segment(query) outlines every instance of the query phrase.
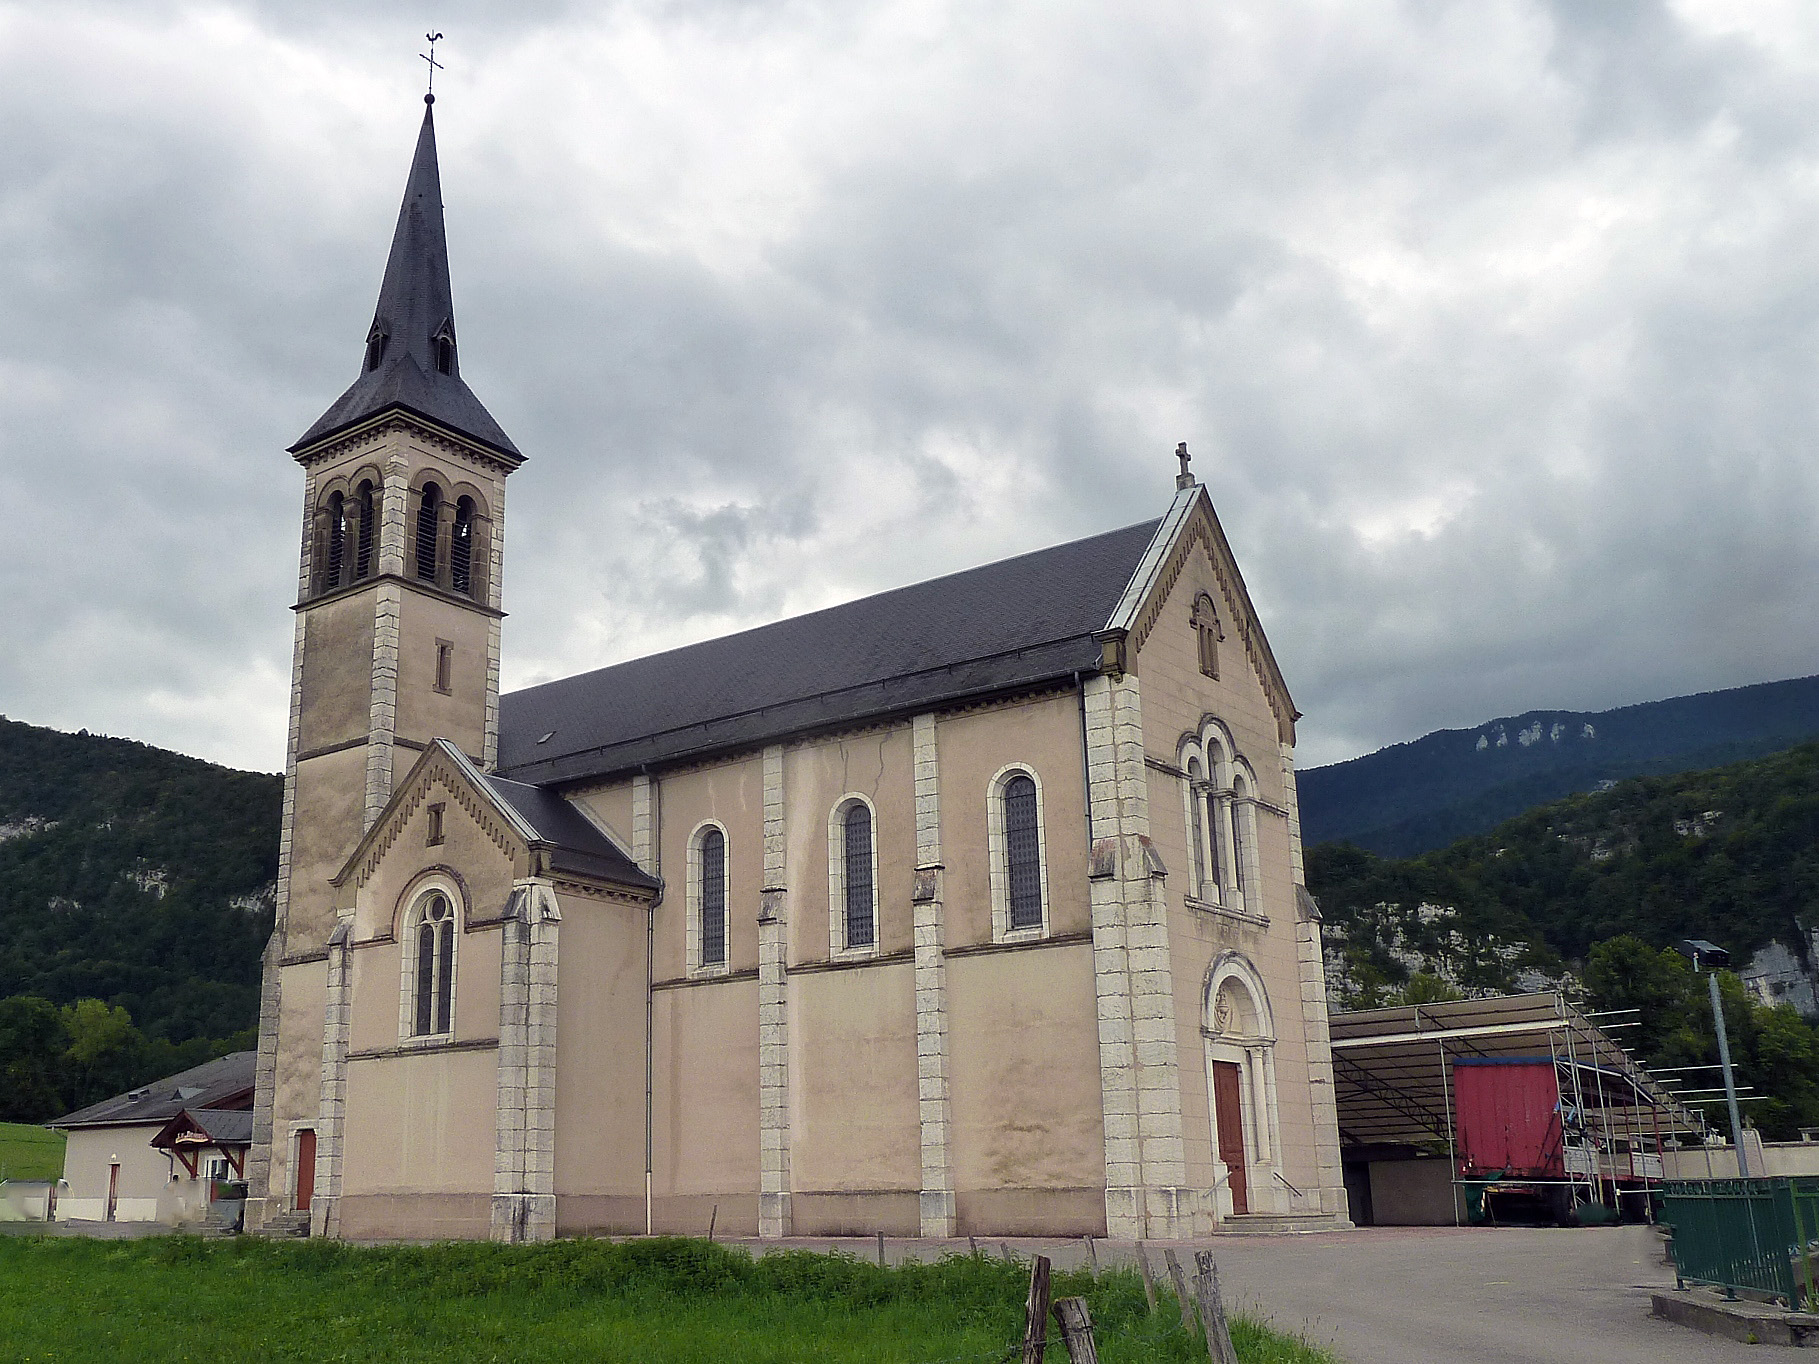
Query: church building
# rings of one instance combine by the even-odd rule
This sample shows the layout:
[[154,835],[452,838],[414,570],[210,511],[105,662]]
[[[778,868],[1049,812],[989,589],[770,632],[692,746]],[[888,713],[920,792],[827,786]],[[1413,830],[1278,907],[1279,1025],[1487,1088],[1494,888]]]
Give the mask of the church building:
[[1205,488],[1181,465],[1173,496],[1154,519],[792,619],[499,696],[506,482],[526,460],[465,382],[452,302],[432,113],[426,111],[357,379],[289,451],[303,469],[303,512],[277,922],[264,965],[247,1226],[292,1220],[326,1236],[527,1240],[582,1233],[1028,1235],[1188,1238],[1238,1224],[1346,1224],[1317,911],[1304,887],[1293,758],[1296,712]]

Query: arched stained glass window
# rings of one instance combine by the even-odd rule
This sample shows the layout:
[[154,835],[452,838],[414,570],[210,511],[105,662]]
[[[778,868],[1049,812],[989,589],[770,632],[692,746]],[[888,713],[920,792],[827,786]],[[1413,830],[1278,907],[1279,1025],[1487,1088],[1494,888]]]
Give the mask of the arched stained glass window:
[[718,829],[710,827],[703,832],[700,842],[700,962],[703,966],[724,964],[727,958],[726,851],[724,834]]
[[450,1028],[454,939],[454,917],[447,898],[439,892],[430,895],[424,904],[416,929],[415,1015],[413,1032],[418,1036],[432,1036],[447,1033]]
[[876,939],[873,886],[872,843],[872,822],[870,809],[863,802],[854,801],[846,811],[843,821],[843,869],[844,873],[846,946],[850,948],[872,946]]
[[1043,921],[1037,791],[1033,778],[1019,772],[1005,783],[1003,791],[1006,867],[1009,910],[1009,928],[1014,929],[1039,928]]

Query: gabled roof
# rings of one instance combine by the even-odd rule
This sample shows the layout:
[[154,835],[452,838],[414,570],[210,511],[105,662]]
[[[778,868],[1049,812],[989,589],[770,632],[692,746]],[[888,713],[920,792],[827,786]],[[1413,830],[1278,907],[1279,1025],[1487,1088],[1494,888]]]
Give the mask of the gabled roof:
[[747,631],[516,692],[501,698],[499,769],[515,781],[540,784],[585,780],[715,749],[766,742],[785,734],[1031,686],[1097,670],[1101,653],[1094,634],[1103,630],[1156,536],[1161,521],[1152,520]]
[[464,783],[525,847],[542,854],[549,869],[580,875],[634,889],[655,891],[661,883],[638,867],[581,809],[561,795],[484,773],[449,739],[434,739],[405,778],[396,785],[389,801],[332,880],[335,885],[343,885],[358,866],[383,856],[395,835],[394,824],[401,818],[400,807],[420,799],[419,782],[426,769],[439,761],[447,764],[446,774]]
[[252,1142],[253,1114],[250,1109],[223,1110],[199,1108],[182,1110],[167,1121],[149,1143],[155,1147],[168,1148],[176,1144],[190,1144],[198,1136],[217,1146],[247,1146]]
[[78,1128],[163,1123],[187,1108],[191,1110],[249,1102],[254,1083],[255,1051],[233,1053],[93,1104],[47,1124],[54,1128]]
[[459,345],[452,345],[453,359],[446,374],[439,370],[434,342],[440,332],[454,340],[454,320],[432,109],[426,108],[369,336],[383,336],[378,366],[369,369],[364,358],[360,376],[290,449],[294,453],[391,409],[403,409],[474,440],[518,462],[523,456],[459,376]]

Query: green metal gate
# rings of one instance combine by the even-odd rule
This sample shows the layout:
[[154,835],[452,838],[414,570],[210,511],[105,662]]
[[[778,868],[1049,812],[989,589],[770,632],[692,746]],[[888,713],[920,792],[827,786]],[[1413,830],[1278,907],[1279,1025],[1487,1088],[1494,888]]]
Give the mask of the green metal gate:
[[1681,1282],[1717,1286],[1733,1298],[1740,1292],[1784,1301],[1790,1306],[1819,1303],[1809,1251],[1819,1239],[1819,1177],[1780,1177],[1757,1179],[1667,1181],[1661,1185],[1662,1221],[1672,1226],[1677,1275]]

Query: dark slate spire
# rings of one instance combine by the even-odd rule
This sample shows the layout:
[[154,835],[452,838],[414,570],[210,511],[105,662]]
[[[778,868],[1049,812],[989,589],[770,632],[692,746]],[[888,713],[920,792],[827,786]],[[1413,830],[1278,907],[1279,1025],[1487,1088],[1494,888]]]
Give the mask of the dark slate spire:
[[403,408],[517,458],[516,447],[460,378],[432,109],[426,109],[358,379],[290,450],[294,452],[391,408]]

